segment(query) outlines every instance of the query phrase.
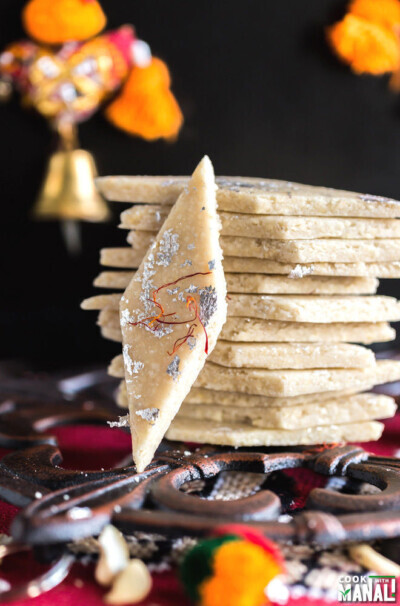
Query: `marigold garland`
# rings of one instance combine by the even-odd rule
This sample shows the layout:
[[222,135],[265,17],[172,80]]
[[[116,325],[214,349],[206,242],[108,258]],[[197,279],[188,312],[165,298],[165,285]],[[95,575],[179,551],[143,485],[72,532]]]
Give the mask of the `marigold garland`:
[[399,36],[400,18],[400,0],[353,0],[349,5],[347,13],[342,20],[327,29],[327,39],[335,52],[341,60],[348,64],[356,74],[368,73],[374,75],[381,75],[386,73],[395,72],[400,68],[400,40]]
[[[96,173],[95,162],[88,152],[79,149],[78,125],[87,120],[101,108],[105,108],[105,114],[114,125],[127,132],[150,141],[161,138],[171,140],[176,138],[183,122],[183,115],[170,88],[171,80],[168,68],[162,60],[153,57],[147,43],[137,38],[135,30],[130,24],[100,34],[108,21],[98,0],[28,0],[22,13],[22,21],[29,38],[10,44],[0,55],[0,100],[7,100],[15,89],[20,94],[24,108],[34,109],[46,119],[59,136],[58,149],[49,162],[47,172],[34,212],[40,218],[50,218],[104,221],[109,215],[105,202],[95,190],[94,179]],[[176,346],[192,335],[189,331]]]
[[98,35],[105,26],[107,19],[98,0],[29,0],[23,11],[22,18],[26,31],[36,42],[25,40],[12,44],[0,55],[0,77],[20,91],[25,105],[33,107],[51,121],[56,130],[67,121],[74,125],[87,119],[114,94],[114,98],[106,110],[106,115],[113,124],[131,134],[139,136],[149,141],[161,138],[171,139],[177,136],[183,122],[183,115],[170,88],[171,80],[168,68],[162,60],[151,56],[151,51],[146,43],[137,39],[134,28],[126,25],[116,30]]
[[168,139],[174,138],[180,129],[183,121],[183,115],[174,97],[169,88],[170,84],[170,78],[168,69],[164,62],[157,58],[153,58],[151,63],[147,68],[135,67],[131,72],[120,95],[108,106],[105,113],[110,122],[121,129],[150,141],[162,137]]
[[371,23],[355,15],[348,14],[343,20],[328,30],[328,38],[337,55],[353,69],[356,74],[367,73],[378,75],[396,70],[400,64],[400,49],[396,35],[393,31],[378,24]]
[[349,6],[349,12],[370,22],[379,24],[388,28],[392,28],[400,23],[400,2],[397,0],[352,0]]
[[95,0],[30,0],[24,9],[22,15],[24,28],[31,37],[44,44],[62,44],[68,41],[83,41],[96,35],[104,29],[107,19],[99,3]]

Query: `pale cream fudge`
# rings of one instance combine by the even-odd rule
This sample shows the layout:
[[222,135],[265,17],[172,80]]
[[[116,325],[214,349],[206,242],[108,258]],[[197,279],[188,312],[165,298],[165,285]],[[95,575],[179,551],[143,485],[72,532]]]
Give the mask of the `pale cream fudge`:
[[220,424],[232,422],[247,423],[255,427],[274,429],[284,429],[293,430],[302,428],[306,429],[316,424],[320,426],[325,425],[360,422],[391,417],[395,414],[396,406],[393,398],[387,396],[367,393],[354,395],[315,404],[301,404],[291,408],[277,407],[255,407],[247,409],[242,407],[190,404],[184,403],[180,409],[177,418],[189,418],[208,421],[212,424],[216,423]]
[[148,251],[137,272],[128,285],[119,303],[123,350],[123,362],[129,409],[133,457],[138,471],[143,471],[151,461],[155,451],[214,347],[226,317],[226,287],[222,265],[222,254],[219,244],[220,223],[217,215],[216,190],[213,170],[210,160],[205,156],[198,166],[188,184],[176,202],[155,241]]
[[[300,280],[293,280],[292,278],[273,275],[239,273],[225,273],[228,293],[275,294],[374,294],[378,286],[378,279],[370,277],[335,277],[307,276]],[[133,276],[133,272],[123,271],[104,271],[99,274],[94,282],[94,287],[109,289],[125,289]]]
[[[384,239],[362,240],[329,238],[309,240],[279,240],[234,236],[221,236],[221,246],[225,256],[241,256],[251,258],[257,258],[289,263],[340,262],[357,262],[361,257],[366,262],[391,262],[400,260],[400,239]],[[136,231],[129,231],[126,241],[139,253],[143,256],[146,250],[154,240],[156,232]]]
[[[385,197],[307,185],[284,181],[244,177],[222,177],[216,179],[218,187],[217,197],[219,210],[223,211],[255,214],[301,216],[327,216],[393,218],[400,217],[400,204],[395,200]],[[118,202],[160,204],[170,205],[174,203],[187,184],[189,177],[173,176],[110,176],[97,179],[98,190],[109,200]]]
[[166,437],[171,440],[206,443],[238,447],[310,445],[324,443],[331,443],[350,442],[355,440],[365,442],[379,439],[383,433],[384,424],[374,421],[343,424],[336,424],[312,427],[292,430],[256,428],[246,423],[237,423],[230,422],[222,425],[216,424],[209,424],[211,422],[177,417],[169,428]]
[[[289,397],[307,394],[316,394],[328,391],[346,390],[351,389],[355,391],[361,390],[368,381],[373,382],[375,378],[374,368],[369,367],[361,368],[292,369],[269,370],[265,369],[229,368],[208,361],[194,384],[197,387],[205,387],[209,389],[275,397]],[[109,374],[117,378],[125,378],[123,356],[117,356],[112,360],[108,370]]]
[[209,359],[212,362],[230,368],[293,369],[340,368],[356,368],[375,367],[375,357],[372,351],[362,346],[344,343],[231,343],[219,340]]
[[367,379],[374,381],[374,371],[369,366],[361,369],[356,368],[346,369],[340,368],[288,370],[277,370],[228,368],[208,362],[195,383],[196,386],[227,391],[231,390],[243,393],[280,397],[350,389],[361,390]]
[[400,237],[400,219],[371,219],[339,217],[306,217],[238,214],[222,212],[220,216],[222,227],[221,236],[236,236],[254,238],[286,240],[335,238],[352,239],[395,239]]
[[[230,294],[228,302],[228,316],[250,317],[268,320],[278,320],[288,322],[326,323],[337,322],[359,322],[400,321],[400,302],[393,297],[383,296],[321,296],[307,295],[303,296],[291,295],[266,295]],[[82,301],[82,308],[86,310],[118,309],[121,297],[120,292],[111,294],[98,295]]]
[[[124,354],[114,357],[109,367],[110,375],[123,379],[115,396],[120,407],[129,408],[134,458],[139,470],[145,469],[164,434],[168,439],[236,446],[281,446],[310,445],[323,442],[365,441],[378,439],[384,427],[374,419],[393,417],[396,407],[392,398],[366,392],[378,384],[400,379],[400,362],[376,360],[372,352],[359,344],[390,341],[396,334],[387,322],[400,320],[400,301],[376,294],[379,278],[400,278],[400,203],[392,199],[274,180],[236,177],[217,177],[217,192],[206,159],[191,179],[187,177],[104,177],[97,181],[100,191],[110,200],[136,204],[122,211],[120,228],[127,230],[128,247],[103,248],[99,262],[106,268],[96,277],[94,285],[107,291],[83,301],[82,308],[99,311],[97,322],[104,337],[122,345]],[[201,292],[213,288],[220,306],[207,323],[201,321]],[[165,242],[172,255],[166,265],[154,262]],[[180,241],[176,248],[174,234]]]
[[[400,261],[367,263],[363,261],[339,263],[319,262],[310,264],[302,263],[284,263],[265,259],[230,256],[226,256],[223,261],[224,271],[235,273],[254,273],[286,275],[294,279],[299,279],[309,275],[322,276],[364,276],[382,278],[400,278]],[[107,267],[126,268],[137,268],[142,260],[141,251],[134,250],[130,247],[105,248],[100,251],[100,264]]]
[[[335,402],[339,401],[344,402],[347,397],[355,395],[360,391],[370,390],[376,384],[383,384],[400,380],[400,361],[390,360],[377,360],[373,375],[369,373],[357,385],[344,390],[337,390],[287,397],[273,397],[228,391],[215,390],[199,387],[193,387],[186,398],[184,403],[198,405],[210,405],[223,406],[231,408],[273,408],[283,410],[301,405],[310,405],[315,408],[330,401]],[[117,404],[123,408],[128,407],[125,381],[121,381],[117,394]]]
[[[321,341],[332,342],[344,342],[368,344],[376,342],[392,341],[395,337],[395,331],[387,322],[361,323],[335,323],[325,324],[277,321],[278,320],[265,320],[247,317],[228,317],[219,337],[224,340],[235,342],[317,342]],[[97,324],[101,327],[103,336],[110,335],[111,340],[122,341],[119,319],[119,313],[111,309],[104,309],[99,312]]]
[[[333,217],[308,217],[269,215],[256,215],[255,214],[219,212],[222,227],[221,234],[225,236],[235,236],[252,237],[268,239],[301,239],[334,238],[357,239],[400,238],[400,221],[396,219],[384,219]],[[169,208],[161,205],[137,205],[122,212],[120,228],[150,231],[158,231],[169,212]]]

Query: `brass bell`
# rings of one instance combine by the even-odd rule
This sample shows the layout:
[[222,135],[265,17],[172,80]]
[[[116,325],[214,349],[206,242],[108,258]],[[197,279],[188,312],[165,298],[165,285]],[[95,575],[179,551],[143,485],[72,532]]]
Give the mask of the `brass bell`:
[[33,212],[37,218],[45,219],[77,220],[97,222],[108,220],[110,213],[107,204],[97,191],[95,186],[96,168],[94,160],[90,153],[81,149],[70,149],[57,152],[51,156],[44,182]]

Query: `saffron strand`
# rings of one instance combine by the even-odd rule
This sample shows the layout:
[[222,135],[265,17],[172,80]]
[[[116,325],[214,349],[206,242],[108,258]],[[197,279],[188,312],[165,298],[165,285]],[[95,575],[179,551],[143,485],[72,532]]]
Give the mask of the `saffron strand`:
[[189,297],[187,301],[187,305],[191,310],[191,306],[194,305],[195,316],[198,320],[202,327],[205,335],[205,352],[207,356],[208,354],[208,335],[205,327],[199,315],[197,303],[193,297]]
[[188,333],[183,337],[178,338],[175,342],[173,348],[172,352],[167,352],[170,356],[174,355],[183,344],[187,342],[189,338],[193,337],[194,328],[198,327],[197,326],[196,324],[192,324],[189,329]]
[[[191,296],[186,296],[186,306],[189,310],[194,312],[194,317],[183,321],[165,321],[165,318],[176,315],[176,312],[166,314],[163,306],[157,299],[157,294],[162,290],[168,287],[173,286],[184,280],[200,275],[210,275],[212,271],[206,272],[198,272],[180,277],[174,281],[164,284],[152,292],[152,299],[147,299],[157,307],[159,311],[158,315],[152,316],[136,322],[129,322],[130,325],[135,326],[142,325],[148,328],[153,332],[156,332],[159,324],[170,325],[178,325],[189,324],[198,320],[203,330],[205,337],[205,353],[208,354],[208,335],[205,327],[199,315],[198,306],[196,300]],[[193,332],[197,325],[192,323],[186,335],[177,339],[174,344],[172,353],[166,352],[172,356],[189,338],[193,336]]]

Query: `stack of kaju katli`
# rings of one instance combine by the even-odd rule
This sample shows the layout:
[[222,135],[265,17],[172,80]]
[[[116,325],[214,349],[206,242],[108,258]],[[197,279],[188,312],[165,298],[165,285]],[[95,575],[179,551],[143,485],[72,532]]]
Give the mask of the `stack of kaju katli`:
[[[374,420],[394,416],[395,404],[392,398],[367,392],[376,385],[400,379],[400,362],[376,359],[372,351],[362,345],[393,340],[396,334],[387,322],[400,320],[400,302],[390,297],[376,295],[378,278],[400,278],[400,219],[400,203],[386,198],[272,180],[221,177],[216,179],[218,211],[222,226],[220,238],[228,297],[227,318],[215,347],[180,407],[175,405],[165,437],[176,440],[238,446],[276,446],[377,440],[384,426]],[[129,247],[101,250],[101,264],[116,269],[104,271],[95,279],[95,286],[120,292],[99,295],[85,301],[83,308],[100,310],[98,322],[103,336],[119,342],[123,339],[124,307],[119,315],[122,291],[135,281],[135,271],[171,218],[175,208],[186,194],[189,181],[188,177],[105,177],[98,180],[98,187],[109,201],[135,203],[121,214],[121,228],[128,230]],[[110,364],[110,374],[125,379],[130,362],[119,356]],[[132,408],[132,394],[128,382],[122,381],[118,395],[119,405]],[[185,230],[196,231],[198,217],[191,212],[191,200],[186,200]],[[171,296],[186,302],[187,282],[170,287]],[[193,268],[189,259],[181,264],[182,272],[190,273]],[[190,337],[180,348],[181,352],[191,350]],[[158,401],[146,401],[146,407],[159,409]],[[161,311],[153,306],[149,315],[154,319]],[[211,269],[214,263],[205,255]],[[179,276],[169,275],[171,282]]]

